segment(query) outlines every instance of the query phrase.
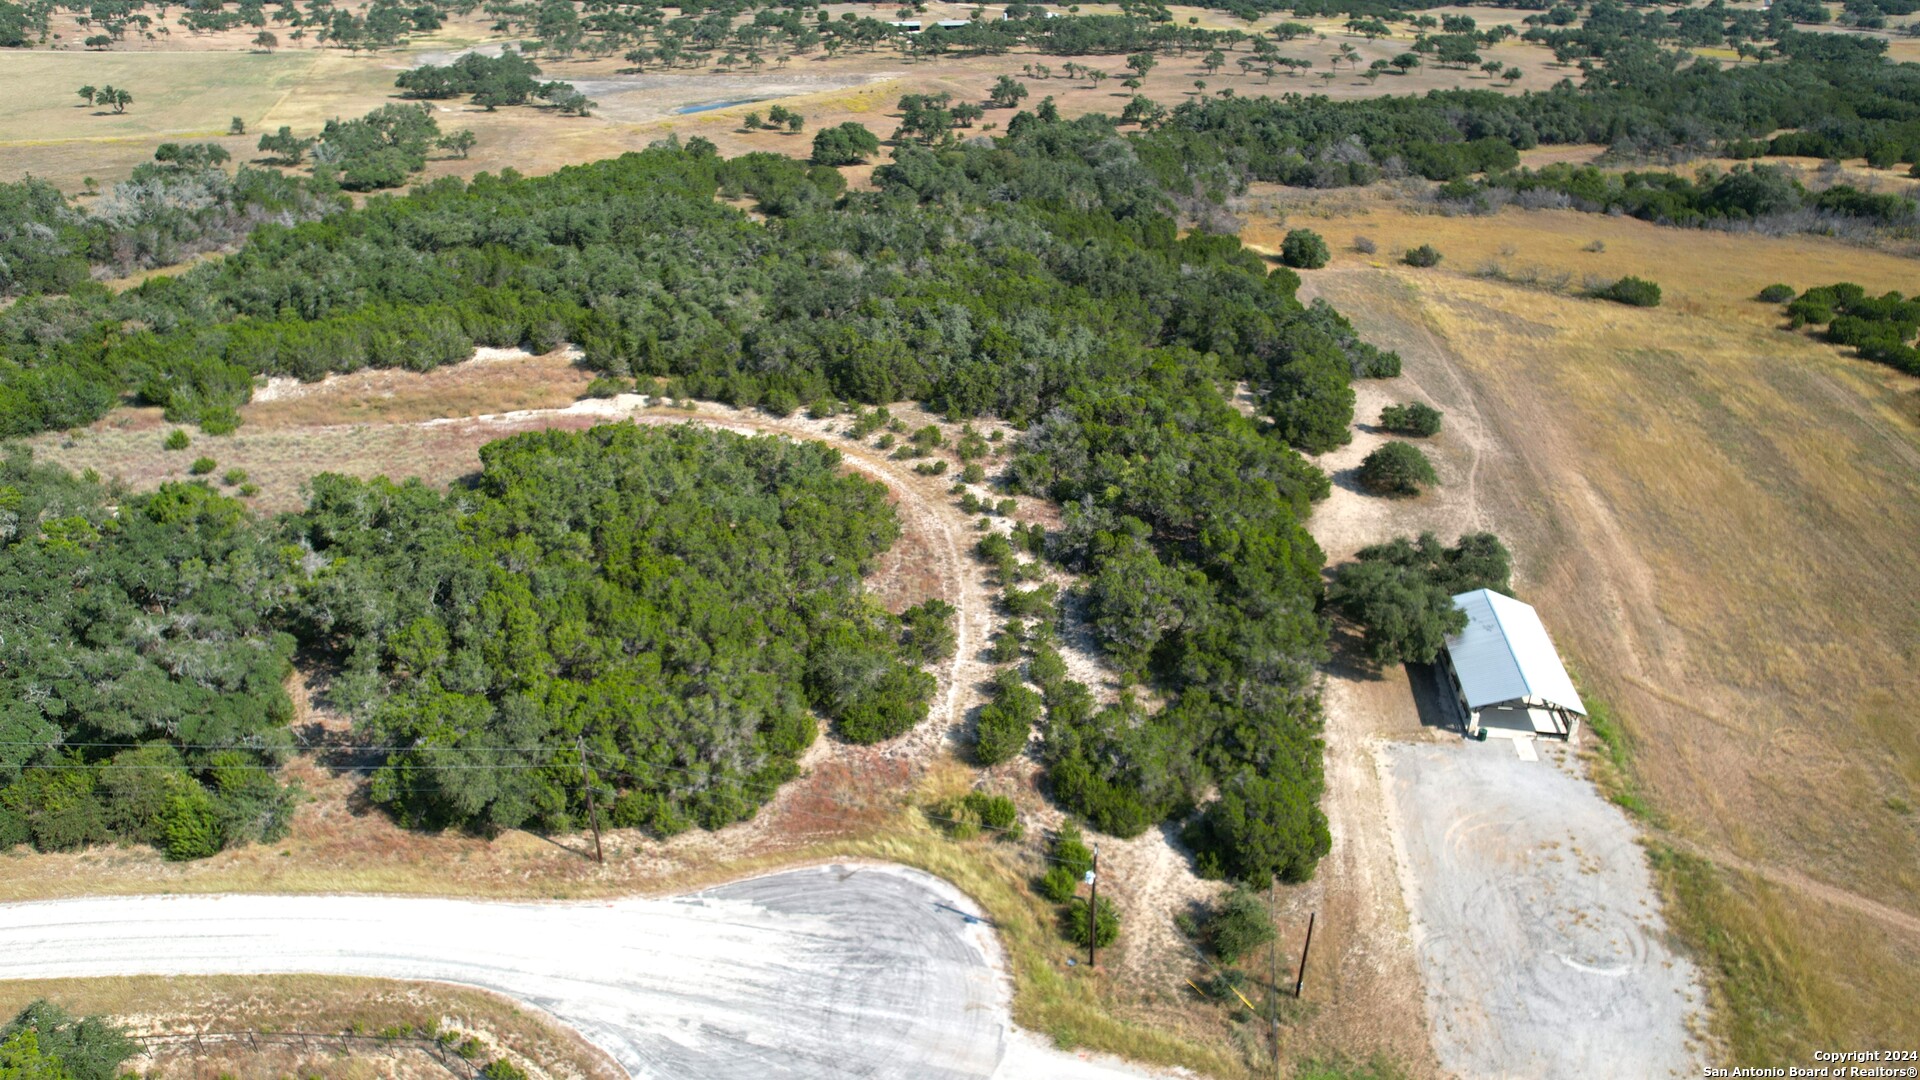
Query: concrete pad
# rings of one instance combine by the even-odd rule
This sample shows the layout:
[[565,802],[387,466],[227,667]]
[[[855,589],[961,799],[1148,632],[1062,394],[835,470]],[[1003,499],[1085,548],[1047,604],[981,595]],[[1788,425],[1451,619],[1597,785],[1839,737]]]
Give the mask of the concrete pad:
[[1670,949],[1645,858],[1627,818],[1566,764],[1524,763],[1498,745],[1465,741],[1442,744],[1396,744],[1386,747],[1392,820],[1437,1057],[1448,1072],[1467,1078],[1676,1077],[1699,1072],[1687,1022],[1704,1000],[1693,964]]
[[1535,749],[1533,739],[1517,738],[1512,741],[1516,757],[1521,761],[1532,762],[1537,762],[1539,757]]

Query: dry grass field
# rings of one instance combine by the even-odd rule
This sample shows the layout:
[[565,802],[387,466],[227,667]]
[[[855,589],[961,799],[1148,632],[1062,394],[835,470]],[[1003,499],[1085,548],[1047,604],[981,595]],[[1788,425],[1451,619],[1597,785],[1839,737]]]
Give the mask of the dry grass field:
[[[1485,219],[1417,214],[1366,195],[1287,202],[1287,224],[1322,229],[1338,252],[1330,269],[1307,274],[1311,289],[1345,311],[1368,338],[1408,356],[1407,395],[1428,398],[1475,438],[1438,444],[1443,480],[1468,487],[1469,523],[1498,531],[1516,552],[1520,589],[1539,609],[1595,696],[1611,705],[1631,753],[1614,789],[1644,805],[1677,925],[1718,974],[1718,1034],[1748,1060],[1801,1061],[1814,1047],[1920,1040],[1910,1003],[1920,997],[1920,732],[1900,705],[1920,691],[1914,660],[1920,636],[1920,384],[1778,326],[1778,308],[1748,299],[1776,279],[1803,286],[1839,280],[1912,291],[1912,262],[1831,242],[1675,230],[1591,214],[1508,211]],[[1474,275],[1484,262],[1546,281],[1636,273],[1662,282],[1668,299],[1660,309],[1634,309]],[[1448,257],[1437,271],[1396,265],[1399,250],[1431,242]],[[1283,227],[1269,220],[1248,229],[1248,240],[1275,247]],[[1356,233],[1377,241],[1377,257],[1343,251]]]
[[[496,47],[517,39],[492,32],[489,19],[475,14],[388,51],[355,54],[287,40],[272,55],[252,48],[253,29],[125,42],[103,53],[78,48],[83,29],[68,25],[53,49],[10,51],[0,71],[0,94],[17,108],[0,119],[0,181],[34,174],[76,193],[90,176],[103,184],[123,178],[163,140],[218,141],[239,161],[253,159],[259,133],[285,125],[309,135],[330,118],[356,116],[393,99],[393,79],[400,71],[474,47]],[[533,108],[509,108],[490,113],[453,101],[435,103],[442,128],[471,127],[481,140],[469,159],[434,160],[424,176],[465,175],[511,167],[532,175],[637,149],[670,133],[710,138],[727,154],[759,150],[805,155],[811,138],[743,130],[743,115],[776,99],[808,117],[808,131],[850,120],[867,124],[885,139],[897,125],[891,106],[903,93],[948,92],[960,99],[983,100],[994,79],[1032,64],[1049,66],[1055,77],[1031,80],[1029,106],[1051,94],[1064,115],[1119,111],[1133,93],[1119,86],[1124,56],[1057,57],[1020,50],[1006,55],[915,60],[884,48],[873,53],[813,54],[751,73],[685,68],[632,73],[620,58],[542,58],[545,77],[573,82],[601,104],[590,118],[564,118]],[[1426,67],[1369,83],[1350,66],[1328,79],[1329,61],[1343,43],[1354,45],[1364,63],[1406,51],[1407,37],[1370,40],[1343,31],[1340,20],[1313,20],[1320,34],[1282,45],[1280,54],[1314,61],[1310,73],[1267,79],[1237,66],[1243,47],[1216,73],[1201,69],[1199,54],[1164,58],[1140,91],[1170,106],[1193,97],[1200,79],[1209,94],[1227,91],[1249,96],[1297,92],[1353,97],[1457,87],[1508,89],[1477,72]],[[1509,41],[1483,54],[1526,70],[1514,91],[1545,88],[1566,74],[1538,47]],[[1213,11],[1175,6],[1174,18],[1216,29],[1264,30],[1283,20],[1276,13],[1250,23]],[[74,91],[85,84],[127,86],[137,98],[125,114],[85,107]],[[1102,86],[1060,75],[1068,61],[1104,70],[1117,76]],[[934,3],[921,18],[967,18],[972,6]],[[872,5],[832,4],[828,14],[875,14]],[[678,111],[727,100],[747,103],[693,114]],[[227,122],[238,115],[250,134],[228,137]],[[1512,16],[1474,8],[1475,17],[1488,24]],[[1112,5],[1087,5],[1083,13],[1116,12]],[[1006,114],[995,112],[982,125],[1004,123]]]

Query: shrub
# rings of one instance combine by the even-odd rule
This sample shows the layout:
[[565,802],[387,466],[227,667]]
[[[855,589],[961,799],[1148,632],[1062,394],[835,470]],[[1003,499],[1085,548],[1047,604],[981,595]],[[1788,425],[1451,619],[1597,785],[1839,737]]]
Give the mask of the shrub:
[[177,428],[171,431],[166,438],[163,445],[166,450],[173,451],[185,450],[189,446],[191,441],[190,437],[185,429]]
[[633,390],[630,380],[614,376],[602,375],[592,380],[583,392],[585,397],[599,399],[607,399]]
[[1378,494],[1394,496],[1418,496],[1425,486],[1438,485],[1437,476],[1425,455],[1411,444],[1396,441],[1387,443],[1367,455],[1360,466],[1359,481],[1369,490]]
[[1093,854],[1085,843],[1077,826],[1072,821],[1064,822],[1051,845],[1050,855],[1055,864],[1065,870],[1077,882],[1093,869]]
[[1099,947],[1107,947],[1118,937],[1120,921],[1110,900],[1101,899],[1093,916],[1088,918],[1093,901],[1089,898],[1071,903],[1065,910],[1062,921],[1065,934],[1075,945],[1085,948],[1089,943],[1090,933],[1094,938],[1093,943]]
[[488,1064],[481,1072],[481,1076],[486,1080],[527,1080],[527,1074],[516,1066],[504,1059],[496,1059]]
[[1371,238],[1361,235],[1356,235],[1353,241],[1353,248],[1356,253],[1371,255],[1377,253],[1377,243]]
[[996,689],[995,699],[981,708],[977,721],[974,754],[982,765],[991,766],[1010,760],[1027,747],[1033,727],[1041,717],[1041,699],[1039,694],[1019,684],[1017,675],[1010,671],[1004,673]]
[[1049,868],[1036,884],[1036,889],[1045,899],[1057,904],[1065,904],[1073,899],[1080,880],[1070,870],[1063,866],[1055,865]]
[[967,463],[961,475],[964,482],[977,485],[985,480],[985,470],[983,466],[977,462]]
[[931,663],[951,657],[956,647],[957,633],[955,626],[956,610],[953,605],[939,598],[932,598],[902,612],[900,618],[902,625],[902,644],[923,662]]
[[963,802],[967,810],[976,816],[983,827],[1017,839],[1020,832],[1017,807],[1009,797],[974,790],[964,797]]
[[226,471],[222,478],[223,482],[230,487],[244,483],[248,478],[247,470],[240,468],[231,468]]
[[1285,266],[1295,269],[1317,269],[1325,266],[1330,258],[1330,252],[1325,240],[1318,234],[1308,229],[1295,229],[1287,233],[1283,241],[1281,252],[1281,261]]
[[[140,1048],[119,1028],[96,1016],[78,1018],[44,999],[31,1002],[0,1029],[0,1044],[15,1052],[0,1051],[0,1077],[68,1078],[72,1080],[111,1080],[122,1075],[120,1065]],[[23,1051],[29,1047],[36,1048],[43,1062],[33,1062]],[[25,1067],[17,1072],[7,1066]]]
[[1611,284],[1589,291],[1591,297],[1639,307],[1655,307],[1661,303],[1661,289],[1655,282],[1629,275],[1621,278]]
[[1010,586],[1003,590],[1001,604],[1009,614],[1023,618],[1044,617],[1052,613],[1058,592],[1058,587],[1050,583],[1044,583],[1030,590],[1023,590]]
[[1436,266],[1442,261],[1443,255],[1429,244],[1422,244],[1421,246],[1407,250],[1403,257],[1404,263],[1409,266],[1421,268],[1428,268]]
[[1219,797],[1186,829],[1185,840],[1195,851],[1200,869],[1206,874],[1231,878],[1262,890],[1276,877],[1289,884],[1305,881],[1316,863],[1331,848],[1327,820],[1311,796],[1295,787],[1287,778],[1264,775],[1248,767],[1221,782]]
[[1217,903],[1205,925],[1209,943],[1222,962],[1230,964],[1274,939],[1275,931],[1267,906],[1255,892],[1243,886],[1236,886]]
[[989,657],[996,663],[1008,663],[1018,658],[1021,651],[1020,637],[1010,628],[1005,628],[996,634],[989,649]]
[[853,700],[838,717],[837,726],[842,736],[856,743],[872,743],[895,737],[910,729],[926,717],[935,681],[931,674],[896,662],[870,687]]
[[1429,437],[1438,433],[1442,425],[1442,412],[1422,402],[1414,402],[1401,405],[1391,405],[1382,409],[1378,424],[1383,428],[1396,433],[1420,437]]
[[1777,283],[1766,287],[1757,294],[1757,299],[1763,302],[1772,303],[1786,303],[1795,297],[1796,291],[1793,287],[1785,284]]
[[189,470],[192,475],[204,475],[212,473],[218,465],[214,458],[203,456],[196,459],[191,465]]
[[212,856],[222,848],[222,842],[218,809],[204,789],[188,781],[169,800],[159,816],[160,845],[169,860],[185,861]]

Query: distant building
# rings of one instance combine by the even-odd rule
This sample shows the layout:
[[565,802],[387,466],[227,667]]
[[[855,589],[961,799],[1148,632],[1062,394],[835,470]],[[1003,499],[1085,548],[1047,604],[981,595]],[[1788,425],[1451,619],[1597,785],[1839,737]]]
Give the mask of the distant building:
[[952,19],[948,20],[941,20],[936,23],[936,26],[941,29],[957,29],[966,27],[972,24],[970,20],[958,19]]
[[1465,715],[1468,735],[1477,735],[1483,727],[1571,740],[1577,737],[1578,722],[1588,714],[1533,606],[1486,589],[1455,595],[1452,602],[1468,617],[1465,629],[1448,639],[1440,661]]
[[900,28],[905,30],[910,33],[916,33],[922,30],[922,23],[918,20],[899,20],[897,21],[889,21],[888,25],[895,28]]

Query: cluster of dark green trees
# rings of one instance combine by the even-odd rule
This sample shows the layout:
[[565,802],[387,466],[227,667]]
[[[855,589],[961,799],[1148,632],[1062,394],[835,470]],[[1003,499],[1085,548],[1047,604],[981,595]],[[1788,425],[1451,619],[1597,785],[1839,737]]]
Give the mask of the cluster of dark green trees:
[[1452,604],[1452,596],[1484,588],[1510,593],[1511,560],[1506,548],[1489,532],[1464,535],[1449,549],[1430,532],[1415,538],[1403,538],[1361,549],[1354,562],[1340,567],[1327,591],[1327,602],[1363,629],[1363,649],[1374,662],[1431,662],[1449,636],[1465,628],[1465,615]]
[[283,832],[296,795],[275,774],[294,747],[284,683],[296,642],[339,665],[328,694],[371,741],[391,748],[371,790],[404,823],[425,827],[570,829],[584,815],[583,765],[618,824],[665,834],[747,818],[794,772],[821,715],[857,742],[891,738],[923,719],[934,682],[918,665],[951,642],[951,611],[913,609],[903,623],[875,606],[862,593],[861,574],[898,531],[881,486],[844,475],[831,448],[699,430],[627,427],[523,435],[484,447],[478,480],[445,495],[420,485],[319,475],[306,511],[265,523],[203,484],[175,484],[132,498],[10,453],[0,470],[0,844],[63,850],[114,838],[150,842],[183,860]]
[[395,85],[409,98],[440,100],[463,96],[491,112],[502,106],[524,105],[537,98],[568,115],[588,115],[594,104],[569,83],[536,81],[541,69],[520,52],[508,47],[498,58],[469,52],[448,65],[422,65],[398,75]]
[[923,719],[934,682],[903,644],[902,624],[865,599],[859,580],[870,559],[896,538],[897,524],[880,485],[839,474],[839,454],[824,446],[682,428],[662,431],[614,425],[581,433],[535,432],[488,445],[475,486],[443,495],[418,485],[321,477],[309,509],[288,525],[322,566],[304,585],[297,613],[300,633],[339,656],[344,669],[336,693],[378,741],[402,747],[374,777],[373,794],[408,824],[493,829],[527,826],[564,830],[585,820],[580,765],[613,790],[611,821],[668,835],[694,825],[712,829],[749,816],[796,772],[795,759],[814,739],[816,710],[857,742],[889,738]]
[[45,999],[33,1001],[4,1026],[0,1026],[0,1080],[119,1080],[121,1064],[134,1055],[138,1047],[122,1030],[99,1017],[76,1018]]
[[1441,187],[1440,198],[1451,201],[1482,200],[1489,189],[1522,194],[1548,192],[1566,196],[1572,207],[1590,212],[1623,213],[1661,224],[1684,226],[1777,220],[1800,211],[1812,211],[1816,219],[1833,217],[1885,224],[1911,221],[1916,215],[1916,201],[1906,196],[1863,191],[1849,184],[1837,184],[1812,193],[1781,166],[1741,165],[1722,173],[1709,167],[1691,178],[1664,171],[1612,173],[1590,166],[1555,164],[1538,169],[1491,173],[1479,182],[1455,181]]
[[1778,60],[1727,68],[1624,39],[1576,85],[1570,78],[1545,91],[1506,96],[1486,89],[1435,91],[1425,95],[1336,102],[1323,97],[1211,98],[1190,101],[1173,110],[1147,146],[1200,168],[1211,162],[1262,180],[1325,187],[1365,184],[1397,168],[1443,182],[1518,164],[1513,152],[1544,144],[1603,143],[1624,157],[1726,152],[1866,158],[1886,167],[1920,160],[1920,65],[1886,62],[1883,40],[1858,35],[1812,34],[1783,29]]
[[1920,350],[1910,344],[1920,330],[1920,298],[1908,298],[1895,291],[1876,297],[1851,282],[1808,289],[1785,306],[1792,327],[1824,326],[1823,337],[1830,342],[1854,347],[1861,357],[1889,365],[1908,374],[1920,375]]
[[68,849],[116,838],[151,842],[175,858],[200,858],[230,844],[275,837],[285,829],[294,796],[275,780],[275,769],[292,751],[292,706],[283,688],[296,642],[280,628],[274,613],[293,596],[285,553],[255,527],[240,504],[197,484],[170,484],[147,496],[121,497],[92,480],[34,464],[25,450],[13,450],[0,463],[0,849],[27,842],[43,850]]

